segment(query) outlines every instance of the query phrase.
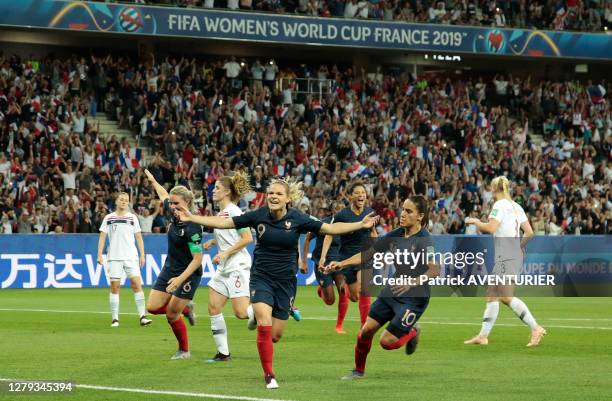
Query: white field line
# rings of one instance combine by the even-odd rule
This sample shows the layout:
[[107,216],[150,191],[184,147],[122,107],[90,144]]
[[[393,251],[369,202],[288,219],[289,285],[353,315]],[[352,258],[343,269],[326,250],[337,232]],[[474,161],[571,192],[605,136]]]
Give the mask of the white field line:
[[[13,312],[27,312],[50,313],[71,313],[94,314],[110,314],[106,311],[67,310],[41,309],[24,309],[0,308],[0,311]],[[446,321],[424,319],[418,322],[425,324],[448,325],[457,325],[480,326],[481,324],[476,316],[474,322],[468,322]],[[612,330],[612,327],[564,325],[556,325],[546,324],[546,327],[554,328],[569,329],[600,330]],[[302,317],[302,320],[327,321],[335,321],[336,317],[315,316],[310,317]],[[610,321],[611,319],[580,319],[551,318],[547,319],[541,319],[543,322],[548,320],[552,321],[556,320],[561,321],[583,320],[588,321]],[[525,324],[496,323],[496,326],[515,327],[525,327]],[[136,316],[138,313],[124,312],[120,315],[131,315]],[[359,321],[355,318],[347,318],[346,321]]]
[[[75,384],[77,389],[86,389],[104,391],[118,392],[137,393],[143,394],[166,395],[179,396],[216,399],[234,400],[245,401],[289,401],[287,400],[274,399],[240,396],[236,396],[216,394],[188,392],[172,391],[168,391],[148,389],[128,388],[103,386],[84,384]],[[16,379],[0,378],[0,381],[7,382],[31,382],[36,380],[24,380]]]

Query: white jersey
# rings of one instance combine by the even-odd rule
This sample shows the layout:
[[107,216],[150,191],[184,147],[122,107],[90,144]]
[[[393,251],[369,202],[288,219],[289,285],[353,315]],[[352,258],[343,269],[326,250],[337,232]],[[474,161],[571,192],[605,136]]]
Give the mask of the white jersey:
[[520,236],[521,224],[528,220],[523,208],[515,202],[507,199],[496,201],[489,216],[489,219],[494,219],[500,222],[494,234],[495,240],[495,249],[496,259],[509,260],[522,258],[522,252],[520,248]]
[[492,210],[489,215],[489,219],[496,219],[499,223],[498,227],[494,234],[495,237],[514,238],[520,238],[520,225],[527,220],[526,214],[520,205],[513,201],[506,199],[502,199],[494,203]]
[[[250,269],[251,263],[251,256],[245,247],[222,261],[218,266],[218,270],[224,274],[243,269]],[[214,235],[219,251],[225,251],[241,239],[240,230],[230,229],[214,229]],[[220,217],[229,218],[243,214],[241,210],[237,205],[230,203],[217,215]],[[244,230],[249,230],[246,227]]]
[[141,228],[137,217],[133,214],[128,212],[123,215],[118,215],[115,211],[105,216],[99,230],[107,234],[109,242],[107,260],[138,260],[138,252],[135,241],[135,234],[141,232]]

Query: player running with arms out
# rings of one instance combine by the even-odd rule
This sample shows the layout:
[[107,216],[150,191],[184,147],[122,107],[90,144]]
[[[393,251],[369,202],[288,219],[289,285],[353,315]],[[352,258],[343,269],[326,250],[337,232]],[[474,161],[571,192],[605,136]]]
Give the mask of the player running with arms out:
[[[366,360],[371,348],[374,335],[384,324],[389,323],[380,338],[380,346],[386,350],[393,350],[405,346],[406,354],[413,354],[418,343],[419,329],[414,327],[428,306],[430,293],[429,287],[426,283],[420,286],[398,285],[384,287],[376,301],[372,305],[367,319],[358,334],[355,349],[355,368],[342,380],[352,380],[362,378],[365,373]],[[433,243],[426,227],[429,221],[427,200],[422,195],[415,195],[404,201],[400,218],[400,227],[390,232],[376,241],[371,248],[339,262],[332,262],[326,267],[325,271],[336,271],[351,266],[359,266],[364,261],[370,260],[375,252],[390,252],[394,247],[421,251],[429,255],[434,253]],[[440,268],[427,256],[417,266],[406,266],[395,264],[396,270],[394,277],[412,276],[417,280],[422,275],[432,278],[439,276]]]
[[[109,241],[106,266],[110,281],[110,294],[109,299],[112,318],[111,327],[119,327],[119,306],[120,302],[119,293],[123,272],[130,280],[141,326],[147,326],[153,322],[145,316],[145,295],[143,291],[140,267],[144,266],[145,260],[144,244],[138,219],[135,215],[128,210],[129,202],[129,195],[121,191],[116,198],[116,210],[105,216],[100,227],[97,258],[98,263],[103,265],[103,252],[107,236]],[[138,245],[137,249],[134,239]]]
[[[348,292],[342,272],[334,272],[327,274],[323,272],[323,268],[329,263],[338,259],[338,252],[340,245],[340,240],[339,236],[326,236],[309,233],[304,240],[301,255],[301,269],[303,273],[307,273],[307,257],[311,242],[314,237],[315,241],[315,246],[312,253],[312,260],[314,264],[314,270],[318,285],[317,292],[320,298],[328,305],[333,305],[335,301],[335,297],[333,285],[337,287],[339,296],[337,321],[335,331],[340,334],[346,334],[343,327],[343,322],[347,312],[349,300]],[[319,216],[324,223],[333,223],[333,214],[340,212],[340,204],[335,202],[333,210],[320,209],[322,215]],[[327,254],[325,260],[321,257],[324,239],[327,238],[331,243],[328,248]],[[325,217],[326,212],[332,215]]]
[[[349,185],[346,191],[349,198],[350,206],[343,209],[334,215],[334,222],[342,222],[351,223],[360,221],[366,216],[372,213],[374,210],[366,206],[367,196],[366,188],[363,183],[359,181],[355,181]],[[349,289],[349,299],[353,302],[359,301],[360,323],[364,324],[368,315],[371,302],[371,297],[366,293],[362,292],[361,283],[361,273],[359,269],[352,266],[346,268],[342,272]],[[339,258],[344,259],[348,258],[362,251],[369,237],[377,237],[375,229],[370,229],[361,229],[350,232],[340,236],[340,241]],[[329,237],[324,239],[321,255],[324,260],[326,257],[333,238]],[[342,326],[343,322],[340,309],[338,312],[337,325]]]
[[167,230],[168,246],[167,257],[163,267],[152,288],[147,305],[147,310],[154,315],[165,314],[168,322],[178,342],[179,349],[171,359],[185,359],[190,358],[187,329],[181,315],[181,311],[189,320],[192,326],[194,323],[193,307],[191,302],[198,287],[202,276],[202,249],[201,245],[202,237],[202,229],[199,225],[180,221],[176,216],[176,208],[180,206],[189,209],[193,208],[194,196],[190,190],[183,186],[176,186],[168,193],[155,179],[149,171],[145,169],[145,174],[152,184],[160,200],[163,204],[164,212],[172,221]]
[[[217,347],[217,354],[208,362],[219,362],[231,360],[228,343],[227,328],[222,311],[228,299],[232,300],[232,306],[235,316],[240,319],[246,319],[254,316],[253,308],[249,303],[249,282],[251,263],[251,257],[246,248],[253,240],[250,229],[244,228],[240,229],[214,229],[214,239],[204,243],[204,249],[208,250],[213,246],[218,246],[219,250],[213,261],[218,267],[214,275],[209,282],[210,292],[209,290],[208,308],[213,338]],[[228,219],[243,214],[240,208],[236,205],[244,194],[250,191],[249,178],[245,173],[238,172],[231,176],[223,176],[216,181],[213,193],[213,201],[218,205],[220,212],[216,215]]]
[[257,323],[257,346],[267,389],[278,388],[273,368],[273,343],[280,340],[288,319],[291,305],[296,294],[298,259],[298,248],[300,235],[308,232],[335,235],[373,227],[379,218],[367,214],[360,222],[326,224],[315,218],[287,206],[290,202],[294,203],[303,196],[299,183],[290,180],[274,179],[267,188],[266,206],[230,219],[220,217],[194,216],[184,207],[179,207],[181,219],[214,228],[225,229],[250,227],[256,229],[257,241],[250,281],[250,293]]
[[[522,207],[512,200],[509,191],[509,182],[506,177],[500,176],[492,180],[491,185],[495,202],[486,224],[476,218],[469,218],[465,220],[466,224],[474,224],[481,232],[493,234],[495,246],[495,265],[492,274],[501,275],[520,275],[523,263],[523,255],[526,244],[533,235],[533,230]],[[463,343],[468,344],[487,345],[489,335],[496,321],[499,311],[499,300],[509,307],[531,330],[531,337],[527,347],[537,346],[546,333],[545,329],[538,324],[525,303],[514,295],[514,285],[503,286],[499,285],[487,287],[487,301],[480,333],[476,336]],[[523,237],[520,236],[520,229],[524,233]]]

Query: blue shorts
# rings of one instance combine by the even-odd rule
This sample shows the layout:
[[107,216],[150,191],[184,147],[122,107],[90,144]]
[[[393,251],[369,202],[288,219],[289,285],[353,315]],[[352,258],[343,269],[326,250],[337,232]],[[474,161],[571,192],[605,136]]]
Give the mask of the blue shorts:
[[334,284],[334,278],[342,274],[341,271],[332,272],[328,274],[323,273],[318,270],[319,261],[313,259],[314,265],[315,276],[318,283],[322,288],[326,288]]
[[[192,300],[198,287],[199,287],[202,275],[200,274],[194,273],[178,288],[171,294],[178,298]],[[170,270],[164,267],[157,278],[152,288],[153,289],[163,292],[165,292],[168,285],[168,281],[173,277],[171,274]]]
[[288,320],[291,307],[294,301],[297,289],[297,279],[295,276],[291,279],[274,279],[258,275],[252,275],[250,279],[250,299],[252,304],[260,302],[268,305],[272,307],[272,317],[281,320]]
[[427,307],[429,302],[429,298],[417,298],[415,297],[405,298],[379,297],[371,306],[369,316],[376,321],[382,326],[389,321],[389,324],[386,329],[388,331],[396,337],[399,338],[408,333],[416,323],[422,315]]
[[360,269],[359,268],[354,266],[350,266],[343,269],[341,271],[345,278],[345,282],[349,285],[356,283],[358,281],[357,274],[358,273]]

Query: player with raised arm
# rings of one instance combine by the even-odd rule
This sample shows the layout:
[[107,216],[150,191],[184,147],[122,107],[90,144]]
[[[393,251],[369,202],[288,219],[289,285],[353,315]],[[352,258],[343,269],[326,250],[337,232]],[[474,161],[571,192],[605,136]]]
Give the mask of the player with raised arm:
[[264,375],[266,388],[273,389],[278,387],[273,368],[273,343],[280,340],[287,322],[291,305],[296,295],[298,260],[298,247],[300,235],[309,232],[336,235],[361,229],[369,229],[376,224],[377,218],[372,215],[366,215],[360,222],[326,224],[315,218],[287,206],[291,202],[295,202],[303,196],[299,183],[290,180],[274,179],[267,188],[267,205],[256,210],[228,219],[216,216],[194,216],[184,207],[179,207],[181,219],[214,228],[226,229],[251,227],[255,229],[257,234],[257,243],[254,253],[254,258],[250,281],[250,294],[257,322],[257,346]]
[[[231,299],[233,311],[236,317],[240,319],[246,319],[254,316],[253,309],[249,302],[249,282],[251,263],[251,257],[246,248],[253,240],[250,229],[244,228],[240,229],[214,229],[214,239],[204,243],[204,249],[208,250],[213,246],[217,246],[220,250],[212,261],[219,266],[208,284],[210,288],[208,302],[208,307],[213,338],[217,347],[217,354],[208,362],[216,362],[229,361],[231,358],[228,345],[227,328],[222,311],[228,299]],[[245,173],[237,172],[232,176],[223,176],[216,181],[213,193],[213,200],[219,208],[218,216],[228,219],[243,214],[237,204],[242,196],[251,190],[249,183],[249,178]]]
[[[533,230],[522,207],[512,200],[509,191],[509,180],[502,175],[492,180],[491,185],[495,202],[489,216],[489,221],[485,223],[476,218],[469,218],[465,220],[466,224],[474,224],[481,232],[493,234],[495,247],[495,265],[492,273],[498,275],[520,276],[523,263],[523,255],[526,244],[533,235]],[[546,333],[545,329],[538,324],[525,303],[520,299],[513,296],[514,290],[514,285],[503,286],[499,285],[487,287],[487,301],[480,333],[476,336],[463,343],[468,344],[487,345],[489,335],[496,321],[499,311],[499,301],[510,307],[513,311],[531,330],[531,337],[527,347],[537,346]],[[521,229],[524,234],[521,239]]]
[[101,224],[98,245],[97,259],[98,263],[104,265],[103,254],[107,236],[109,243],[106,261],[106,266],[110,283],[110,294],[109,299],[112,318],[111,327],[119,327],[119,307],[120,301],[119,294],[123,273],[130,279],[141,327],[149,325],[153,322],[145,316],[145,295],[143,291],[140,267],[144,266],[145,260],[144,244],[138,219],[133,213],[129,212],[129,195],[124,192],[120,192],[115,199],[116,207],[115,211],[105,216]]
[[[366,189],[363,183],[359,181],[355,181],[348,186],[346,192],[349,198],[350,206],[343,209],[334,215],[334,222],[345,222],[350,223],[360,221],[366,216],[373,212],[371,208],[366,206],[367,194]],[[349,290],[349,299],[353,302],[359,301],[359,309],[361,326],[365,323],[369,312],[371,301],[370,295],[362,291],[361,284],[361,272],[356,267],[350,266],[342,271]],[[369,237],[377,237],[376,231],[373,227],[372,229],[362,229],[347,233],[340,236],[340,240],[339,259],[346,259],[360,252],[366,244]],[[324,240],[321,255],[322,259],[326,258],[332,240],[330,236]],[[343,325],[343,318],[339,309],[337,319],[339,327]]]
[[[340,334],[346,334],[343,326],[343,322],[347,312],[349,300],[348,292],[342,272],[333,272],[329,274],[323,272],[323,268],[329,263],[338,259],[338,252],[340,245],[340,240],[339,236],[325,236],[308,233],[305,238],[301,255],[301,269],[305,274],[307,271],[307,257],[311,242],[314,237],[315,241],[315,246],[312,253],[312,259],[314,266],[314,270],[318,285],[317,292],[320,298],[328,305],[333,305],[335,301],[335,297],[333,285],[337,287],[339,296],[337,320],[335,331]],[[321,209],[321,220],[325,223],[333,223],[333,214],[340,212],[340,203],[335,203],[333,209]],[[328,247],[327,255],[325,259],[321,258],[323,245],[325,238],[332,243]],[[325,213],[331,214],[325,218]]]
[[165,188],[158,183],[149,171],[145,169],[145,174],[153,186],[164,208],[164,212],[171,222],[167,230],[168,246],[167,257],[163,267],[152,288],[147,305],[147,310],[154,315],[165,314],[168,322],[178,342],[178,350],[171,359],[185,359],[190,358],[187,329],[180,312],[187,317],[192,326],[195,322],[192,300],[201,280],[202,274],[202,227],[196,224],[180,221],[177,217],[176,207],[192,209],[194,205],[194,194],[184,186],[176,186],[168,193]]
[[[430,293],[429,287],[426,283],[422,285],[386,285],[370,309],[368,317],[358,334],[355,349],[355,368],[342,380],[352,380],[364,377],[367,356],[370,351],[373,337],[382,326],[389,323],[380,338],[380,346],[386,350],[393,350],[405,346],[405,352],[409,355],[415,352],[418,343],[419,329],[415,325],[428,306]],[[339,262],[331,262],[324,271],[337,271],[350,266],[359,266],[364,261],[370,260],[375,252],[390,252],[393,248],[421,252],[425,252],[425,258],[419,258],[417,265],[402,265],[395,262],[395,278],[410,277],[417,279],[422,275],[430,278],[439,276],[440,269],[428,256],[434,253],[433,243],[427,229],[429,218],[427,200],[422,195],[415,195],[404,201],[400,218],[400,227],[380,238],[368,249]]]

